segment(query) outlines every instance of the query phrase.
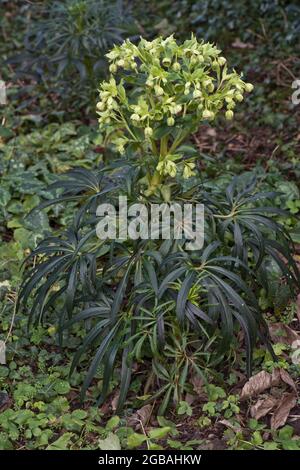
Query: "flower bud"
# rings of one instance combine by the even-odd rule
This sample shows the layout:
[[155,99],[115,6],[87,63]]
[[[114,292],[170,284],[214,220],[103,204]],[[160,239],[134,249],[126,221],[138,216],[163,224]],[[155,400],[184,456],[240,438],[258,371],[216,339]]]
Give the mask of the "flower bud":
[[177,72],[181,70],[181,66],[179,62],[175,62],[172,66],[172,69]]
[[227,110],[225,114],[226,119],[228,120],[232,120],[232,119],[234,115],[233,111],[231,110]]
[[219,57],[218,60],[219,65],[221,66],[225,65],[226,61],[226,58],[224,57]]
[[153,129],[150,127],[146,127],[144,133],[145,133],[145,137],[148,138],[152,137],[153,133]]
[[109,70],[112,74],[113,73],[117,72],[117,66],[116,64],[112,64],[109,66]]
[[252,92],[252,91],[254,87],[251,83],[246,83],[245,86],[245,90],[248,92]]
[[214,113],[212,111],[205,109],[203,113],[203,118],[208,120],[212,120],[214,117]]
[[243,101],[243,95],[241,93],[237,93],[235,96],[236,100],[240,102]]
[[168,127],[169,126],[173,126],[175,123],[175,121],[173,117],[169,117],[167,120]]
[[105,108],[105,107],[104,103],[100,101],[100,102],[97,103],[96,107],[99,111],[103,111]]
[[148,78],[146,82],[146,85],[150,87],[151,89],[154,85],[154,81],[152,79]]
[[165,167],[166,165],[166,170],[168,174],[172,177],[175,177],[177,172],[177,168],[175,163],[172,161],[167,161]]
[[193,96],[194,99],[202,97],[202,94],[200,90],[196,89],[195,91],[194,89]]
[[186,179],[190,178],[190,177],[195,175],[194,171],[192,170],[195,168],[195,164],[190,162],[191,163],[187,162],[186,164],[185,162],[183,173],[183,178]]
[[163,58],[162,62],[163,64],[168,66],[169,64],[170,66],[171,60],[171,59],[167,57]]
[[122,59],[121,59],[117,61],[117,65],[121,67],[124,67],[125,63],[126,62]]
[[165,93],[164,92],[163,88],[158,85],[157,85],[154,87],[155,93],[157,96],[161,96]]
[[134,121],[140,121],[140,116],[137,114],[135,113],[131,115],[131,119]]

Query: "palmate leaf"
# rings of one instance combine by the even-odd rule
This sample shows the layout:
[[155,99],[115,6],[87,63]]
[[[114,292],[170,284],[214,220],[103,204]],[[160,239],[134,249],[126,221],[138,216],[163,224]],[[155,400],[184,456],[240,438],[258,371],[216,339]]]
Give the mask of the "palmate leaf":
[[[169,272],[165,268],[169,266],[170,258],[177,265],[178,260],[182,258],[174,253],[165,259],[161,266],[156,267],[155,278],[159,280],[162,275],[163,280],[159,289],[160,302],[169,295],[176,301],[176,313],[179,323],[190,323],[195,330],[202,331],[198,323],[202,321],[211,325],[220,323],[223,340],[221,350],[226,350],[232,341],[234,330],[234,320],[237,319],[243,329],[247,328],[248,353],[247,358],[247,368],[249,373],[250,369],[252,348],[258,337],[258,330],[263,325],[262,331],[267,331],[266,326],[262,318],[256,297],[248,286],[238,274],[229,270],[224,266],[231,266],[234,260],[237,266],[242,266],[244,271],[250,272],[248,267],[241,262],[230,256],[214,256],[221,243],[213,243],[205,249],[198,263],[202,263],[202,268],[197,270],[181,266]],[[189,291],[196,281],[203,293],[212,291],[216,301],[218,316],[212,313],[213,308],[205,303],[201,306],[192,304],[188,299]],[[136,297],[134,302],[138,309],[145,307],[154,309],[156,294],[155,284],[146,282],[139,285],[139,293]],[[183,279],[179,291],[174,290],[174,280]],[[165,320],[162,314],[160,321],[165,331]],[[240,317],[234,314],[239,312]],[[268,342],[267,336],[264,341]]]
[[[93,172],[89,170],[80,168],[75,168],[62,175],[58,181],[50,185],[46,190],[50,193],[57,193],[57,189],[62,191],[60,195],[49,200],[41,202],[38,206],[34,208],[31,212],[44,209],[53,205],[62,204],[68,202],[76,202],[81,205],[74,218],[74,227],[79,228],[83,223],[83,219],[90,213],[95,214],[98,205],[102,202],[107,202],[107,198],[115,193],[116,189],[120,188],[121,182],[116,179],[114,181],[104,175],[105,167],[97,172]],[[95,217],[94,226],[97,220]]]
[[[101,372],[102,384],[98,403],[103,403],[110,390],[111,379],[115,376],[120,379],[119,410],[123,406],[130,386],[133,362],[153,363],[153,373],[159,384],[159,390],[153,393],[153,397],[162,397],[162,409],[166,409],[171,398],[177,400],[185,392],[190,372],[205,375],[205,366],[217,367],[232,347],[234,337],[240,328],[244,334],[247,374],[251,373],[252,352],[258,340],[272,352],[267,326],[258,303],[258,292],[268,281],[268,265],[270,258],[276,262],[291,287],[299,282],[299,272],[291,254],[290,240],[284,229],[270,217],[271,211],[261,198],[270,199],[274,193],[253,194],[253,182],[245,189],[240,188],[237,180],[227,189],[226,198],[215,189],[207,196],[208,214],[205,246],[202,251],[186,251],[183,240],[153,240],[101,241],[95,235],[95,222],[91,218],[96,198],[115,198],[114,190],[110,187],[106,194],[100,194],[95,186],[97,177],[103,183],[101,172],[90,179],[89,172],[74,172],[64,189],[64,197],[83,196],[83,202],[76,215],[75,228],[58,237],[50,237],[39,244],[26,262],[31,266],[21,288],[20,303],[28,305],[31,296],[30,319],[40,322],[55,306],[59,296],[64,299],[64,307],[59,313],[59,337],[62,347],[65,334],[75,325],[83,325],[86,333],[73,357],[71,373],[78,367],[88,368],[81,394],[82,400],[96,376]],[[131,171],[119,172],[115,167],[113,171],[123,189],[127,188],[133,201],[138,195],[135,189],[136,173]],[[108,188],[114,182],[113,177],[104,181]],[[194,189],[192,197],[196,199],[198,188]],[[85,216],[86,209],[90,212],[88,220]],[[235,213],[230,214],[237,203]],[[190,334],[191,342],[185,338]]]
[[58,90],[62,87],[64,99],[73,97],[70,92],[76,89],[82,95],[85,82],[90,81],[95,88],[95,78],[107,73],[107,65],[104,56],[110,46],[121,42],[124,33],[131,34],[136,28],[131,18],[129,6],[120,1],[110,2],[106,0],[86,0],[82,3],[75,0],[67,0],[63,2],[55,0],[42,6],[31,5],[33,16],[38,19],[31,23],[24,37],[25,53],[12,57],[9,61],[18,63],[20,72],[32,75],[39,79],[46,73],[50,78],[55,79],[55,85],[59,84]]
[[96,294],[95,288],[96,266],[96,260],[99,250],[89,253],[81,252],[89,241],[90,237],[95,233],[92,231],[82,237],[78,234],[69,229],[65,234],[65,239],[59,239],[55,237],[50,237],[42,242],[37,247],[30,255],[25,262],[29,263],[35,259],[35,264],[28,273],[20,287],[17,308],[22,304],[26,306],[30,295],[34,300],[33,305],[30,311],[29,321],[41,321],[46,313],[50,308],[55,306],[55,302],[59,296],[64,296],[65,302],[65,310],[70,317],[72,315],[76,296],[88,285],[87,293],[91,296]]
[[216,190],[207,198],[209,207],[217,227],[217,232],[224,243],[226,233],[230,233],[233,238],[233,245],[231,249],[232,255],[243,261],[246,266],[249,262],[249,251],[254,255],[256,262],[255,270],[258,270],[261,264],[266,257],[271,256],[275,259],[277,254],[269,247],[273,242],[276,243],[277,248],[281,254],[285,253],[285,258],[289,260],[285,268],[280,261],[277,259],[288,282],[291,280],[299,283],[295,274],[296,267],[288,254],[292,252],[293,248],[292,242],[289,235],[284,227],[274,219],[274,215],[282,217],[288,215],[287,212],[277,207],[266,205],[265,201],[270,201],[281,194],[273,191],[252,193],[255,189],[256,182],[255,178],[250,181],[248,185],[240,187],[239,178],[234,178],[233,182],[229,185],[226,191],[226,200],[221,191]]

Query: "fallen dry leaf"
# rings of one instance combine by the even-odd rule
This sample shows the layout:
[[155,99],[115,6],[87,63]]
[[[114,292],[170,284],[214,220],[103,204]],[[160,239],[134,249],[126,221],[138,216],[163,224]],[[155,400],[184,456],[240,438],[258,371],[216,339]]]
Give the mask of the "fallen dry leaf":
[[253,49],[254,47],[255,46],[249,43],[245,43],[243,42],[238,38],[237,37],[233,43],[232,42],[232,47],[240,49]]
[[274,397],[270,396],[267,397],[259,400],[252,406],[251,405],[250,411],[251,417],[257,420],[265,416],[278,404],[278,400]]
[[192,405],[194,402],[196,398],[196,396],[192,394],[188,393],[187,393],[185,397],[185,401],[190,405]]
[[116,411],[118,404],[119,398],[119,394],[120,396],[119,392],[116,392],[111,402],[111,406],[113,411]]
[[240,432],[242,428],[237,424],[233,424],[229,421],[225,419],[224,420],[220,420],[218,423],[223,425],[228,428],[232,430],[236,433]]
[[262,371],[251,377],[246,383],[243,388],[241,392],[241,400],[245,400],[251,397],[259,394],[273,386],[280,384],[280,373],[279,369],[275,369],[271,374],[265,371]]
[[211,127],[209,127],[208,129],[207,127],[206,134],[207,136],[215,138],[217,135],[217,133],[215,129]]
[[271,337],[274,342],[274,343],[279,342],[285,344],[291,345],[296,340],[300,339],[300,337],[297,332],[290,328],[289,326],[282,323],[274,323],[269,325],[269,329]]
[[285,393],[280,400],[276,409],[271,419],[271,429],[277,429],[285,424],[290,413],[291,409],[295,407],[297,401],[297,397],[295,393],[293,392],[289,394]]
[[142,426],[146,426],[150,419],[152,411],[153,408],[151,404],[147,404],[149,405],[145,405],[134,413],[128,420],[128,425],[134,427],[136,430],[141,428]]
[[297,396],[297,388],[294,381],[293,380],[287,371],[283,369],[280,369],[280,374],[282,381],[289,385],[294,391],[296,394]]
[[204,382],[202,378],[197,375],[191,377],[191,384],[193,385],[193,389],[196,393],[196,394],[200,396],[204,393],[203,386]]

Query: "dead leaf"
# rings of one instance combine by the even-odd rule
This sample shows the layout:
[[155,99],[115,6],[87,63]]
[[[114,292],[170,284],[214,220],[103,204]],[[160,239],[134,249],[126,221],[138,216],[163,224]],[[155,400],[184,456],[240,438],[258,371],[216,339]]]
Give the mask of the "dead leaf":
[[258,400],[252,407],[251,405],[250,411],[251,417],[257,420],[258,420],[266,415],[277,405],[278,401],[275,397],[269,396],[268,397]]
[[116,411],[118,405],[119,397],[120,393],[118,392],[116,392],[111,402],[111,406],[113,411]]
[[269,325],[269,329],[271,337],[274,342],[274,343],[279,342],[285,344],[291,345],[294,341],[300,339],[300,337],[297,332],[290,328],[289,326],[282,323],[273,323]]
[[187,393],[185,397],[185,401],[190,405],[192,405],[194,402],[196,398],[196,396],[192,394],[188,393]]
[[203,390],[203,386],[204,382],[202,378],[197,375],[191,377],[191,384],[193,385],[193,389],[196,393],[196,394],[200,396],[202,395],[204,391]]
[[8,406],[10,402],[10,400],[9,396],[6,391],[0,391],[0,411],[4,411]]
[[272,377],[272,386],[275,386],[279,384],[280,382],[281,377],[280,373],[280,369],[277,368],[273,370],[271,375]]
[[283,369],[280,369],[280,374],[282,381],[289,385],[295,392],[297,396],[297,388],[293,380],[287,371]]
[[225,419],[224,420],[220,420],[218,423],[223,425],[228,428],[232,430],[236,433],[240,432],[242,428],[237,424],[233,424],[229,421]]
[[104,403],[103,404],[100,408],[101,413],[105,416],[106,415],[110,413],[110,404],[108,401]]
[[297,398],[294,392],[288,394],[286,393],[284,394],[280,400],[276,409],[271,419],[271,429],[278,429],[278,428],[283,426],[286,422],[290,412],[295,406],[297,401]]
[[215,138],[217,135],[217,133],[215,129],[210,127],[208,129],[207,127],[206,134],[207,136]]
[[147,404],[149,405],[145,405],[134,413],[128,420],[128,425],[134,427],[135,429],[136,430],[142,427],[142,426],[146,426],[150,419],[152,411],[153,408],[151,404]]
[[232,47],[240,49],[253,49],[254,47],[255,46],[249,43],[245,43],[243,42],[238,38],[237,37],[233,43],[232,42]]
[[259,394],[273,386],[280,384],[280,373],[278,369],[275,369],[271,375],[267,371],[262,371],[251,377],[246,383],[243,388],[241,392],[241,400],[244,400]]

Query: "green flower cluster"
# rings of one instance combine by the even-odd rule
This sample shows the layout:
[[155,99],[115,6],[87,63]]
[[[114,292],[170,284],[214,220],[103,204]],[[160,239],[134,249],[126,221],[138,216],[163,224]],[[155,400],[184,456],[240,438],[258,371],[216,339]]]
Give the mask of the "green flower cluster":
[[[201,121],[212,121],[223,108],[226,118],[232,120],[236,103],[242,101],[244,92],[253,90],[252,84],[244,82],[236,71],[228,72],[226,60],[215,46],[209,43],[199,42],[194,36],[179,45],[173,35],[164,39],[159,37],[150,42],[142,38],[137,45],[127,40],[122,44],[113,48],[107,55],[110,62],[111,77],[108,82],[100,83],[100,100],[97,106],[100,128],[108,140],[113,143],[118,152],[124,153],[126,146],[133,143],[143,149],[146,154],[150,152],[158,158],[156,170],[162,175],[176,176],[177,168],[181,158],[184,178],[193,176],[194,163],[186,161],[183,155],[174,157],[174,151],[190,133],[197,129]],[[164,145],[157,145],[161,139],[165,139]],[[118,73],[118,81],[113,77]]]

